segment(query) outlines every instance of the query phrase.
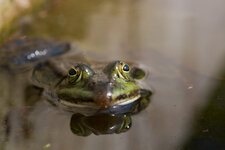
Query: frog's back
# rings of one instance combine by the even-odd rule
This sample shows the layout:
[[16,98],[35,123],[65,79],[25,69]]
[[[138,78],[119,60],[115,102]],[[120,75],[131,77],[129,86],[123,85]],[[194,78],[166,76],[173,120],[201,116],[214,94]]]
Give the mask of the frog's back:
[[51,57],[60,55],[68,51],[70,47],[68,43],[62,42],[58,42],[53,40],[49,40],[38,38],[33,38],[29,39],[21,39],[13,41],[7,44],[0,47],[0,61],[1,59],[0,66],[3,67],[10,68],[16,66],[21,66],[33,64],[36,62],[41,61],[47,59]]

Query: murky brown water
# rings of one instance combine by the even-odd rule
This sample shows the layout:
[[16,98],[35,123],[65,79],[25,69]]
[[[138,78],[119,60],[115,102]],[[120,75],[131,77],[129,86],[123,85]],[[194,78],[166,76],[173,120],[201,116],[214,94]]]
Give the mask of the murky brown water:
[[[73,134],[70,129],[69,125],[71,114],[57,110],[45,101],[36,104],[27,119],[32,122],[33,126],[29,138],[25,138],[24,133],[20,130],[21,120],[18,120],[18,109],[22,108],[24,79],[24,75],[20,74],[14,78],[4,73],[0,74],[1,113],[0,116],[2,120],[9,110],[13,110],[12,113],[15,118],[11,118],[12,130],[6,141],[3,133],[1,136],[1,147],[7,150],[22,149],[54,149],[52,150],[71,149],[103,149],[114,150],[118,149],[145,150],[168,150],[181,149],[187,142],[189,138],[195,135],[192,129],[197,123],[195,119],[198,118],[198,113],[201,113],[210,101],[217,101],[219,96],[223,111],[224,109],[224,92],[216,93],[225,76],[222,72],[224,69],[225,45],[224,41],[225,37],[224,19],[225,9],[224,10],[225,2],[219,0],[211,1],[199,1],[171,0],[167,1],[147,0],[136,1],[132,0],[127,0],[105,1],[101,0],[91,1],[68,0],[64,1],[57,0],[52,3],[47,3],[42,10],[35,17],[25,16],[22,19],[23,24],[21,26],[22,36],[29,37],[51,37],[70,41],[86,54],[87,59],[94,59],[109,60],[120,59],[138,62],[146,66],[150,69],[150,76],[146,83],[151,86],[154,92],[150,106],[145,110],[139,114],[133,117],[133,126],[128,132],[120,134],[80,137]],[[216,135],[210,134],[210,130],[207,125],[203,123],[204,132],[208,132],[216,141]],[[219,141],[224,145],[225,137],[221,136]],[[221,113],[218,112],[219,115],[218,120],[223,119]],[[225,91],[222,85],[221,91]],[[225,124],[221,123],[221,129]]]

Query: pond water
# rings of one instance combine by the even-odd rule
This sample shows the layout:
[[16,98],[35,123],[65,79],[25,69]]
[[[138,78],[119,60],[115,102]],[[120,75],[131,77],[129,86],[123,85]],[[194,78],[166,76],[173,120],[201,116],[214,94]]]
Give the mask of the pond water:
[[[225,2],[218,0],[213,1],[175,0],[143,0],[139,1],[129,0],[119,0],[109,1],[97,0],[93,1],[81,0],[57,0],[46,2],[41,10],[32,15],[22,16],[19,22],[19,35],[23,38],[35,37],[52,38],[70,42],[74,48],[73,52],[80,51],[90,60],[110,61],[119,59],[131,62],[136,62],[147,68],[149,75],[144,83],[151,88],[153,92],[149,106],[139,114],[132,116],[132,128],[125,133],[104,135],[92,135],[85,137],[78,136],[72,133],[69,125],[72,114],[53,107],[43,98],[31,108],[28,114],[24,107],[24,89],[30,74],[24,73],[15,74],[5,71],[1,71],[0,78],[0,118],[3,123],[7,117],[7,125],[0,127],[1,137],[1,149],[9,150],[30,149],[36,150],[45,149],[55,150],[90,149],[94,150],[105,149],[112,150],[127,149],[134,150],[138,149],[143,150],[214,149],[225,149],[225,138],[224,134],[225,124],[225,69],[224,65],[225,51],[225,18]],[[10,126],[10,132],[6,133],[7,126]],[[23,123],[25,120],[31,123],[27,125]]]

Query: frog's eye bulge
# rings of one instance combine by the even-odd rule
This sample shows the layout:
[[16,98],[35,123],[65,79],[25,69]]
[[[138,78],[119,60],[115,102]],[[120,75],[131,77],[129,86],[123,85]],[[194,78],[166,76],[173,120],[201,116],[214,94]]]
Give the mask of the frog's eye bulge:
[[87,65],[83,64],[80,64],[80,66],[82,69],[82,79],[88,79],[94,75],[94,71]]
[[77,82],[79,82],[82,76],[82,72],[80,66],[78,65],[74,67],[71,67],[68,72],[68,73],[67,77],[68,75],[68,82],[74,84]]

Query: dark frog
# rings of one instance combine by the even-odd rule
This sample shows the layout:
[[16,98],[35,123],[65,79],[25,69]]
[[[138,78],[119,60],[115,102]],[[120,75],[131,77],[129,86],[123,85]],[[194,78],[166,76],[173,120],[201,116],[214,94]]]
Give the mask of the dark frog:
[[37,41],[27,40],[31,43],[28,47],[25,39],[23,42],[26,46],[26,52],[11,56],[5,59],[3,66],[7,66],[7,64],[11,71],[13,67],[29,66],[33,65],[32,77],[31,75],[32,84],[42,89],[45,98],[55,106],[71,112],[74,114],[71,120],[71,128],[74,133],[78,135],[89,135],[90,133],[101,134],[118,133],[123,132],[129,129],[131,125],[131,120],[130,116],[139,112],[148,106],[150,99],[151,91],[140,86],[137,81],[138,80],[144,79],[146,72],[133,63],[128,63],[119,60],[110,62],[89,61],[80,56],[73,56],[69,55],[58,57],[69,49],[69,44],[63,43],[58,44],[51,41],[41,40],[43,44],[38,45]]

